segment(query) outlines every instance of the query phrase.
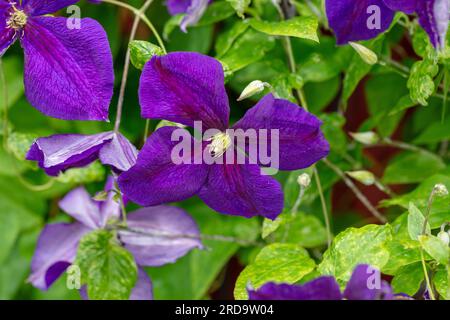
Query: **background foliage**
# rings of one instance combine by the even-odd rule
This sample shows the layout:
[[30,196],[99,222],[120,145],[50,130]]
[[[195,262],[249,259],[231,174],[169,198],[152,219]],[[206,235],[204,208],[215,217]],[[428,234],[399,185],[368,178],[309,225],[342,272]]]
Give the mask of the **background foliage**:
[[[370,66],[350,45],[337,47],[319,0],[293,2],[301,16],[286,22],[278,22],[278,13],[269,0],[253,0],[250,8],[247,1],[215,1],[198,24],[185,34],[178,29],[179,17],[170,17],[162,1],[155,1],[146,14],[163,36],[168,51],[194,51],[217,57],[224,65],[233,120],[239,119],[262,95],[237,103],[236,99],[248,83],[256,79],[270,83],[277,95],[295,102],[297,89],[302,91],[310,111],[324,120],[323,130],[332,148],[327,161],[318,163],[316,168],[321,184],[319,189],[316,178],[305,191],[300,207],[294,207],[300,190],[296,178],[302,173],[314,174],[312,169],[276,175],[285,189],[285,212],[274,222],[221,215],[213,211],[196,198],[176,204],[186,209],[199,224],[202,234],[228,236],[237,241],[204,240],[208,250],[195,250],[173,264],[146,270],[153,280],[155,299],[233,298],[246,298],[245,286],[249,280],[255,287],[269,281],[301,283],[323,274],[332,274],[344,285],[357,263],[369,263],[380,268],[391,280],[395,291],[413,295],[423,288],[424,275],[422,259],[431,272],[433,285],[441,298],[449,298],[448,248],[435,241],[436,236],[419,236],[430,194],[435,185],[441,183],[450,189],[450,176],[448,142],[450,138],[450,112],[446,112],[450,50],[447,46],[438,58],[426,35],[415,21],[399,13],[389,32],[363,44],[378,56],[378,63]],[[0,149],[0,299],[79,299],[79,292],[66,289],[64,276],[47,292],[41,292],[25,282],[37,238],[45,223],[69,220],[58,208],[57,201],[76,185],[84,184],[93,193],[101,189],[107,173],[97,162],[87,168],[70,170],[54,180],[50,180],[31,163],[22,160],[34,137],[67,132],[89,134],[110,130],[111,123],[63,121],[45,117],[27,103],[23,93],[23,56],[17,44],[2,58],[8,93],[8,117],[12,130],[3,142],[11,152]],[[97,19],[107,31],[114,57],[117,93],[133,15],[125,10],[108,4],[94,5],[81,1],[82,14]],[[140,117],[137,96],[140,69],[151,54],[146,43],[134,42],[132,48],[132,62],[125,99],[122,132],[138,146],[142,146],[145,123]],[[443,223],[450,221],[449,197],[436,198],[431,209],[429,227],[435,235]],[[283,36],[290,36],[296,67],[294,73],[287,61]],[[328,250],[323,205],[329,216],[334,240]],[[138,39],[157,43],[143,24],[138,31]],[[346,171],[368,170],[374,175],[348,176]],[[376,132],[371,141],[350,132]],[[390,224],[381,224],[375,213],[387,218]],[[114,116],[116,103],[113,99],[109,114]],[[138,8],[142,1],[130,0],[129,4]],[[151,130],[159,124],[151,121]]]

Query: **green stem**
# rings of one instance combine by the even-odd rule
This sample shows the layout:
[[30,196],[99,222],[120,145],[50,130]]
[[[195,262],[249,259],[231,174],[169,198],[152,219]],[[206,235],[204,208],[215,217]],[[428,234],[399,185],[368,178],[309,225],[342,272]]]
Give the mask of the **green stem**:
[[182,238],[186,239],[205,240],[235,243],[244,246],[262,246],[265,244],[260,242],[241,239],[229,236],[221,235],[210,235],[202,234],[198,235],[194,234],[171,234],[163,231],[157,232],[159,231],[144,231],[131,228],[127,227],[117,226],[119,230],[127,231],[139,235],[151,237],[161,237],[169,239],[178,239]]
[[421,254],[421,261],[425,279],[428,290],[431,300],[436,300],[430,280],[427,269],[423,252],[423,249],[420,250]]
[[322,211],[325,223],[327,235],[327,244],[328,248],[330,247],[333,235],[331,230],[331,226],[327,208],[326,201],[324,195],[323,190],[318,172],[317,168],[315,167],[313,168],[314,172],[314,175],[317,186],[320,199],[322,208]]
[[166,53],[167,52],[161,37],[160,36],[158,32],[152,23],[147,17],[144,13],[132,6],[122,2],[114,0],[103,0],[103,2],[112,4],[127,9],[132,12],[136,15],[143,21],[144,21],[149,28],[151,30],[157,41],[159,46],[163,49],[164,53]]
[[4,106],[3,113],[3,145],[6,152],[8,147],[7,145],[8,133],[8,124],[9,126],[8,119],[8,92],[7,88],[5,75],[3,65],[3,61],[4,60],[0,59],[0,80],[2,89],[3,97],[3,108]]
[[[127,48],[124,66],[121,84],[118,100],[117,109],[116,119],[114,128],[114,132],[118,133],[120,126],[122,116],[124,97],[127,82],[130,63],[131,50],[128,45]],[[132,28],[129,42],[133,41],[136,35],[137,29],[142,16],[151,4],[153,0],[147,0],[138,12],[135,17]]]
[[338,175],[343,181],[347,186],[347,187],[351,189],[355,195],[369,211],[373,216],[383,223],[387,222],[386,218],[376,209],[366,197],[357,187],[352,180],[348,178],[346,174],[337,166],[332,163],[327,159],[323,159],[322,162],[324,163]]

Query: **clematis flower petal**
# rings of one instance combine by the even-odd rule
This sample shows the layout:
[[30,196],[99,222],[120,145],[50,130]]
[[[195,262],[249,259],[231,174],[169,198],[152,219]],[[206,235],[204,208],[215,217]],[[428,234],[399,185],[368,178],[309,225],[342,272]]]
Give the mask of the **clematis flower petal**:
[[259,166],[251,164],[214,164],[209,166],[209,173],[206,183],[200,191],[198,195],[208,206],[217,211],[226,214],[244,216],[248,218],[258,215],[266,217],[270,219],[274,219],[282,212],[284,196],[279,182],[270,176],[262,175]]
[[[107,194],[106,200],[97,202],[99,207],[100,213],[100,224],[99,224],[102,228],[107,225],[108,220],[112,219],[117,220],[121,217],[121,205],[116,198],[117,194],[115,191],[115,179],[112,175],[107,178],[106,184],[104,190]],[[122,200],[126,206],[127,201],[124,197]]]
[[323,276],[302,285],[295,285],[283,284],[267,283],[257,290],[248,289],[248,291],[250,300],[341,300],[342,297],[339,286],[334,277],[328,276]]
[[190,5],[189,6],[186,11],[186,14],[183,19],[180,25],[180,27],[183,32],[187,32],[187,27],[190,26],[195,25],[200,19],[203,15],[209,3],[209,0],[192,0]]
[[132,167],[136,162],[138,151],[134,145],[127,139],[119,133],[118,134],[114,134],[112,140],[108,143],[104,145],[101,149],[99,153],[99,158],[103,164],[112,166],[112,167],[121,172],[126,171]]
[[162,127],[152,134],[149,138],[138,156],[136,164],[129,170],[120,175],[118,181],[119,187],[128,199],[142,206],[150,206],[179,201],[186,199],[196,194],[205,182],[207,174],[207,168],[202,164],[195,164],[193,154],[182,154],[184,160],[192,162],[189,164],[176,164],[172,158],[172,154],[173,148],[180,142],[171,141],[172,133],[176,130],[182,130],[190,143],[193,144],[193,139],[188,131],[175,127]]
[[194,121],[202,121],[204,129],[212,128],[221,130],[225,130],[228,126],[229,114],[228,100],[224,85],[224,76],[222,65],[213,58],[193,52],[179,52],[161,56],[154,56],[145,66],[141,76],[139,93],[142,117],[146,118],[163,119],[190,126],[194,126]]
[[[295,170],[308,167],[328,155],[329,151],[329,144],[325,139],[320,129],[321,121],[313,115],[289,101],[281,99],[275,99],[272,94],[268,94],[246,113],[244,117],[232,127],[235,129],[244,129],[242,130],[254,129],[259,130],[264,129],[268,130],[268,139],[259,139],[256,141],[248,140],[251,146],[265,147],[269,153],[273,152],[272,148],[278,148],[280,158],[278,168],[282,170]],[[272,145],[270,130],[279,129],[279,146]]]
[[337,45],[345,44],[351,41],[356,41],[372,39],[389,28],[394,16],[394,12],[388,8],[382,0],[338,0],[326,0],[326,11],[330,27],[334,30],[337,38]]
[[[151,280],[147,274],[143,269],[138,267],[138,278],[134,288],[132,289],[131,294],[129,300],[153,300],[153,289],[152,285]],[[87,286],[82,286],[79,291],[80,295],[83,300],[89,300],[87,292]]]
[[56,176],[62,171],[66,170],[73,167],[82,167],[96,160],[100,149],[114,137],[112,132],[99,133],[101,134],[91,135],[67,134],[51,136],[37,139],[30,148],[26,157],[27,160],[37,161],[39,166],[49,175]]
[[137,264],[141,266],[160,266],[168,263],[172,263],[193,249],[202,247],[199,230],[194,220],[183,210],[179,208],[167,206],[150,207],[143,208],[127,215],[127,222],[128,228],[136,232],[124,231],[119,231],[119,237],[125,248],[131,252],[135,258]]
[[138,268],[138,278],[134,288],[133,288],[130,296],[130,300],[153,300],[153,289],[151,280],[147,274],[142,268]]
[[166,3],[166,5],[170,14],[171,15],[175,15],[188,12],[187,11],[187,10],[191,4],[192,0],[167,0]]
[[48,224],[40,234],[35,252],[31,264],[31,274],[28,280],[36,287],[43,290],[48,289],[51,285],[65,270],[75,259],[78,242],[90,229],[79,223],[65,224],[66,223]]
[[[362,264],[357,266],[354,270],[350,280],[349,281],[344,292],[344,297],[349,300],[390,300],[395,299],[391,288],[388,283],[379,279],[371,279],[380,275],[378,271],[370,266]],[[377,289],[377,281],[380,286]]]
[[87,227],[93,229],[101,228],[102,226],[101,216],[98,204],[91,197],[84,187],[80,187],[73,190],[66,195],[59,203],[59,207],[65,212]]
[[444,48],[445,46],[446,36],[448,28],[450,16],[449,12],[450,8],[448,0],[422,0],[417,2],[417,12],[419,19],[420,24],[428,34],[431,42],[435,48]]
[[[392,10],[395,11],[402,11],[407,14],[413,14],[416,9],[418,1],[416,0],[383,0],[386,6]],[[421,1],[423,0],[418,0]]]
[[7,49],[14,43],[17,37],[15,30],[11,28],[7,28],[6,22],[9,17],[9,11],[11,7],[9,3],[4,0],[0,1],[0,58],[4,54]]
[[67,25],[67,19],[59,17],[31,17],[24,28],[24,35],[20,40],[25,53],[25,72],[24,77],[25,93],[30,103],[41,112],[52,117],[68,120],[92,120],[107,121],[109,105],[113,92],[114,78],[112,56],[106,33],[99,23],[89,18],[81,19],[81,29],[70,29]]
[[22,0],[22,6],[26,11],[28,13],[35,16],[48,14],[53,13],[59,10],[69,6],[78,2],[80,0]]

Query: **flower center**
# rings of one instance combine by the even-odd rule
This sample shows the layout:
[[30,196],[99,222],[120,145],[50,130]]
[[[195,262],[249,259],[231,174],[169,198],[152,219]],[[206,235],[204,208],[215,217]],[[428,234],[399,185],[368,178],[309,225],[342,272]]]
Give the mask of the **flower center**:
[[217,158],[223,155],[230,146],[232,142],[230,137],[228,134],[221,132],[211,137],[208,141],[212,141],[211,142],[207,147],[211,155],[215,158]]
[[24,11],[20,10],[16,9],[18,8],[13,7],[13,11],[10,15],[10,17],[8,21],[7,22],[7,26],[8,28],[12,28],[16,30],[22,29],[26,24],[28,18]]

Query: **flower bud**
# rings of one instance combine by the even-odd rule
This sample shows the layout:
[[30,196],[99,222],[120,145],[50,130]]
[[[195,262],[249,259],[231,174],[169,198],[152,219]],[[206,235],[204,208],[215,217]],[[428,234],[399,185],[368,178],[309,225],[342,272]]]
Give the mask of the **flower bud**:
[[448,232],[444,231],[440,231],[437,236],[442,242],[443,243],[448,246],[450,243],[450,236]]
[[352,171],[346,172],[346,174],[361,183],[368,186],[373,185],[375,182],[375,178],[374,174],[368,171],[362,170],[358,171]]
[[373,51],[362,45],[354,42],[349,42],[349,43],[358,54],[364,62],[370,65],[374,65],[378,62],[378,58],[376,54]]
[[378,135],[374,132],[370,131],[369,132],[351,133],[350,134],[354,140],[361,143],[365,145],[372,145],[378,143],[380,139]]
[[237,101],[241,101],[263,91],[265,87],[269,87],[270,86],[268,83],[260,81],[261,80],[255,80],[250,83],[247,86],[242,92],[240,96],[237,100]]
[[309,186],[311,182],[311,178],[309,174],[305,173],[304,173],[300,175],[299,176],[297,180],[297,181],[300,186],[305,188],[309,187]]
[[435,195],[443,197],[448,195],[449,194],[448,190],[445,185],[441,184],[436,184],[434,187],[434,191]]

